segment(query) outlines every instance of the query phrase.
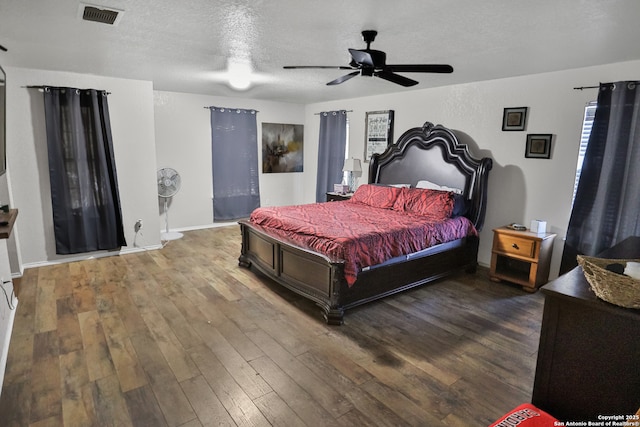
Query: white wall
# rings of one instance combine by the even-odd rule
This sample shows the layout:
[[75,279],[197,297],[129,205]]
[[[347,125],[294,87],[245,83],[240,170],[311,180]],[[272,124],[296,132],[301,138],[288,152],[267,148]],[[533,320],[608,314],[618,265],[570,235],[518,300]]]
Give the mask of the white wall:
[[[260,174],[261,204],[265,206],[314,202],[315,190],[319,111],[350,109],[350,156],[363,159],[365,112],[390,109],[395,110],[395,140],[408,129],[430,121],[454,129],[475,154],[494,158],[489,184],[489,204],[484,228],[481,233],[479,261],[484,265],[490,264],[492,228],[512,222],[529,223],[531,219],[547,219],[549,231],[557,233],[552,266],[552,277],[557,274],[569,212],[584,105],[597,98],[597,89],[578,91],[572,87],[619,80],[637,80],[640,73],[640,60],[595,67],[370,97],[305,105],[180,93],[153,91],[150,82],[126,80],[76,74],[12,68],[7,69],[8,120],[7,129],[9,174],[14,206],[21,210],[17,226],[22,256],[26,264],[59,259],[54,253],[41,93],[26,89],[24,85],[43,84],[95,87],[112,92],[109,99],[126,234],[129,245],[133,245],[133,225],[139,217],[145,221],[144,235],[137,242],[138,246],[153,247],[159,243],[159,230],[164,227],[164,217],[159,215],[155,177],[157,168],[168,166],[176,169],[182,174],[183,184],[170,209],[171,229],[204,228],[213,224],[209,111],[205,105],[258,109],[258,148],[261,153],[261,122],[304,124],[304,173]],[[553,133],[554,137],[551,160],[524,158],[526,133]],[[503,107],[530,107],[527,128],[525,132],[501,132]],[[360,183],[367,182],[366,163]]]
[[[584,108],[587,102],[597,99],[597,89],[573,90],[578,86],[591,86],[603,82],[638,79],[640,75],[640,61],[629,62],[558,72],[414,91],[384,96],[367,97],[308,105],[306,113],[305,142],[319,133],[318,122],[314,112],[341,109],[350,110],[350,156],[362,159],[364,148],[364,124],[366,111],[395,110],[395,140],[409,128],[420,126],[426,121],[444,125],[461,133],[463,142],[468,143],[472,152],[479,156],[490,156],[494,161],[489,183],[487,216],[481,235],[479,262],[489,266],[491,255],[492,228],[514,222],[529,224],[532,219],[543,219],[548,221],[548,230],[558,234],[554,249],[551,277],[557,276],[566,228],[568,224]],[[524,158],[526,133],[550,133],[554,135],[551,160]],[[526,132],[501,132],[503,108],[529,106]],[[315,183],[308,174],[305,188],[314,188]],[[367,183],[368,169],[360,179],[360,183]],[[428,79],[428,75],[421,75],[419,79]]]
[[[5,70],[7,75],[7,155],[13,207],[20,209],[16,227],[22,261],[25,267],[42,263],[69,260],[77,257],[56,255],[50,194],[43,100],[42,93],[36,89],[26,89],[27,85],[47,85],[102,89],[109,91],[109,106],[125,233],[128,246],[123,250],[135,250],[134,245],[139,248],[154,248],[159,246],[160,239],[155,177],[155,151],[152,82],[120,79],[99,76],[9,67]],[[138,218],[142,218],[145,224],[142,235],[136,238],[133,227]]]
[[[296,124],[305,124],[305,110],[303,105],[286,103],[170,92],[155,91],[154,95],[155,105],[155,126],[157,162],[158,168],[169,167],[176,169],[181,175],[182,185],[178,194],[174,196],[169,209],[169,228],[183,230],[209,226],[213,223],[210,110],[204,107],[212,106],[249,109],[257,109],[258,151],[261,160],[261,122]],[[313,193],[315,186],[315,165],[317,149],[313,149],[312,135],[305,132],[303,173],[280,173],[260,174],[261,206],[287,205],[297,203],[309,193]],[[310,180],[309,176],[313,176],[313,186],[304,185]],[[161,216],[161,228],[165,223],[165,217]]]

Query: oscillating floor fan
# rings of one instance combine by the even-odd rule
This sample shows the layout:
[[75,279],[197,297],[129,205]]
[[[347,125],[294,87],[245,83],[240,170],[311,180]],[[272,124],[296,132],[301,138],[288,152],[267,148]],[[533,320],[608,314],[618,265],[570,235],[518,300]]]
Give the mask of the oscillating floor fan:
[[175,240],[183,237],[183,234],[178,232],[170,232],[169,227],[168,210],[169,212],[168,201],[180,190],[181,184],[181,178],[177,171],[171,168],[163,168],[157,171],[158,194],[163,200],[164,204],[165,222],[165,231],[161,235],[161,240]]

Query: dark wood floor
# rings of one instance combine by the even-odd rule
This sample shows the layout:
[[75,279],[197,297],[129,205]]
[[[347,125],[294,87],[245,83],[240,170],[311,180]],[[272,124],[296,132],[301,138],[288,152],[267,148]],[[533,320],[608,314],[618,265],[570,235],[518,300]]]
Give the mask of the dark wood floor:
[[491,423],[514,406],[530,401],[544,296],[526,293],[514,286],[490,282],[483,268],[475,275],[463,274],[346,312],[344,326],[327,326],[313,304],[237,266],[240,243],[239,227],[234,226],[189,232],[160,250],[26,270],[20,282],[20,296],[0,405],[1,426],[207,426],[211,425],[370,426],[482,426]]

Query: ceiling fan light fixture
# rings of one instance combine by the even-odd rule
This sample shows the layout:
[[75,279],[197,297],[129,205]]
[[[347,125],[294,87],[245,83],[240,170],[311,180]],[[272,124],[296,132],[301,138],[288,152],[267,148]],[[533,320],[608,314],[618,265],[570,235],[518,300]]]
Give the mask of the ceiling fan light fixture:
[[246,62],[230,60],[228,64],[228,71],[229,83],[231,87],[237,90],[244,90],[248,89],[251,85],[252,69],[250,63]]

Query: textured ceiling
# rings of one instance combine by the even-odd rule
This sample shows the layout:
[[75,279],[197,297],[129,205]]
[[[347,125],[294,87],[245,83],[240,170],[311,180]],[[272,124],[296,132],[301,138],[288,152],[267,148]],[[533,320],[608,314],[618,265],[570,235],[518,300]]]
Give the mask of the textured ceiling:
[[[153,81],[154,89],[161,90],[306,103],[349,98],[530,74],[640,59],[640,1],[636,0],[396,0],[331,0],[319,1],[297,0],[100,0],[92,3],[125,11],[116,27],[78,19],[79,1],[72,0],[0,0],[0,42],[9,52],[0,52],[0,65],[74,72]],[[387,63],[449,63],[456,69],[453,74],[405,74],[421,83],[411,88],[404,88],[377,78],[358,77],[336,86],[325,86],[327,82],[347,72],[343,70],[282,70],[283,65],[348,65],[348,48],[364,48],[360,33],[364,29],[376,29],[379,35],[371,47],[387,52]],[[236,91],[230,88],[225,76],[229,59],[251,62],[255,80],[247,91]]]

